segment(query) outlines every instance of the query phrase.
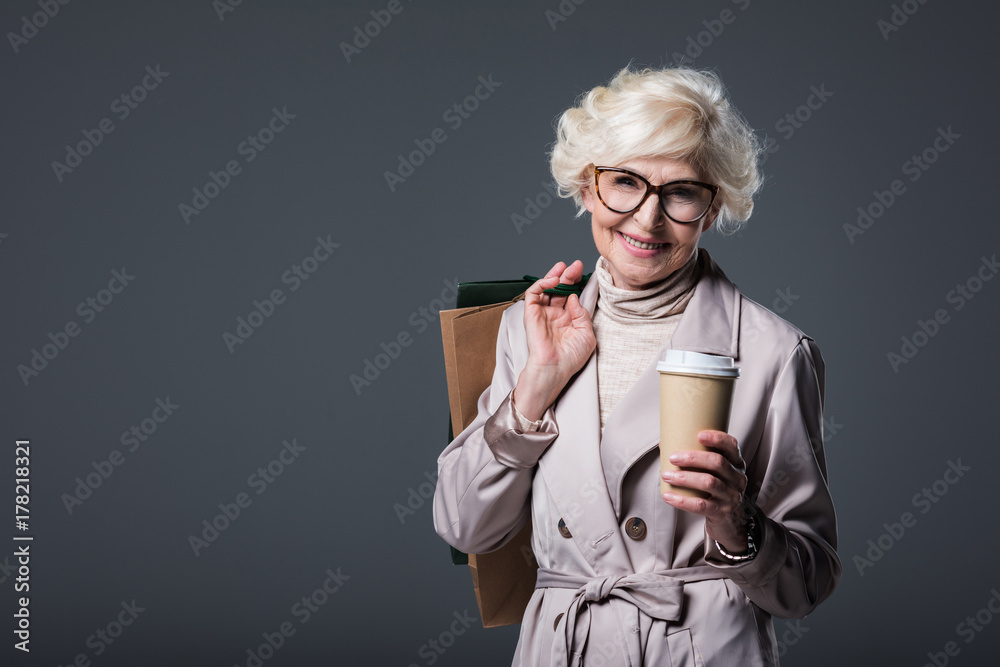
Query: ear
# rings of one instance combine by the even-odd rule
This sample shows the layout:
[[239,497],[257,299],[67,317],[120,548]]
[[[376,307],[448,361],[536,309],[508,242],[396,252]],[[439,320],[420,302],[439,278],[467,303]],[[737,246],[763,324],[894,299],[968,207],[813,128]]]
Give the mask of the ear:
[[707,232],[712,225],[719,214],[722,205],[717,199],[712,205],[711,209],[706,215],[702,222],[702,233]]
[[596,195],[593,189],[593,183],[589,183],[588,185],[580,190],[581,197],[585,207],[593,215],[596,199]]

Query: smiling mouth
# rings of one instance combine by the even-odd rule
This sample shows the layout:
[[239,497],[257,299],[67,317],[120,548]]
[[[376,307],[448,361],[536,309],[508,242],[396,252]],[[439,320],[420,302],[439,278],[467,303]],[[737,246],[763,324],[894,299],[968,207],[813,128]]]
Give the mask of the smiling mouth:
[[621,232],[618,232],[626,242],[635,247],[642,249],[658,249],[666,247],[670,244],[666,243],[648,243],[637,240]]

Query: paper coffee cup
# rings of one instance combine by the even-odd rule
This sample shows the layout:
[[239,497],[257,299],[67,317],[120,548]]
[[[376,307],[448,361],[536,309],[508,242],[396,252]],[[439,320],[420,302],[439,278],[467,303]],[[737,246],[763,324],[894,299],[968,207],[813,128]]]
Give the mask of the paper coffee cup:
[[[665,360],[658,362],[657,369],[660,374],[660,449],[661,471],[676,471],[684,469],[670,463],[669,456],[676,452],[708,449],[698,442],[697,435],[700,430],[728,431],[735,382],[740,376],[740,370],[734,366],[734,360],[728,357],[678,350],[668,350]],[[661,493],[669,491],[690,497],[708,497],[704,492],[671,485],[661,479]]]

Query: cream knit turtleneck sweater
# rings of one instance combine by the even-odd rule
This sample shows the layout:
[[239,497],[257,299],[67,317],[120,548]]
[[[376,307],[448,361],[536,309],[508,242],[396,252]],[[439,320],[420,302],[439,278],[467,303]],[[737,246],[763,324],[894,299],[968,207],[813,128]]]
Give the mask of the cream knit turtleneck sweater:
[[[652,362],[661,348],[669,342],[687,305],[694,293],[700,274],[698,266],[698,248],[690,260],[658,284],[645,290],[628,290],[615,286],[607,267],[609,262],[601,255],[592,279],[598,280],[599,295],[593,319],[596,344],[601,434],[608,418],[642,373]],[[526,419],[512,402],[517,420],[523,432],[537,431],[543,420],[532,422]]]
[[607,261],[603,256],[599,258],[594,277],[599,281],[599,296],[593,320],[593,326],[597,342],[598,393],[600,410],[600,426],[602,434],[608,418],[642,373],[656,358],[661,348],[669,342],[687,305],[694,293],[698,278],[698,248],[685,265],[654,286],[643,290],[629,290],[614,286]]

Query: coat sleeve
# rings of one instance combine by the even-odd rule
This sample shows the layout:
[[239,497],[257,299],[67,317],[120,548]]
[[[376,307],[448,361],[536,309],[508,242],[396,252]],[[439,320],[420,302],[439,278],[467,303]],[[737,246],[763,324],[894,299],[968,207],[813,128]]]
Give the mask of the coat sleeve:
[[530,494],[534,470],[540,456],[558,435],[552,408],[546,410],[539,431],[524,432],[513,408],[512,393],[520,370],[514,364],[510,337],[513,315],[522,311],[512,306],[502,316],[496,347],[496,365],[491,384],[479,398],[477,418],[447,446],[438,459],[438,475],[433,506],[435,531],[449,544],[466,553],[487,553],[503,546],[521,530],[530,518]]
[[753,560],[735,564],[725,559],[706,534],[706,563],[723,570],[755,604],[774,616],[786,618],[802,618],[830,595],[840,580],[842,569],[837,552],[837,528],[823,448],[823,412],[825,392],[825,365],[819,350],[811,338],[800,339],[777,378],[767,410],[761,443],[748,466],[748,496],[761,529],[758,555]]

